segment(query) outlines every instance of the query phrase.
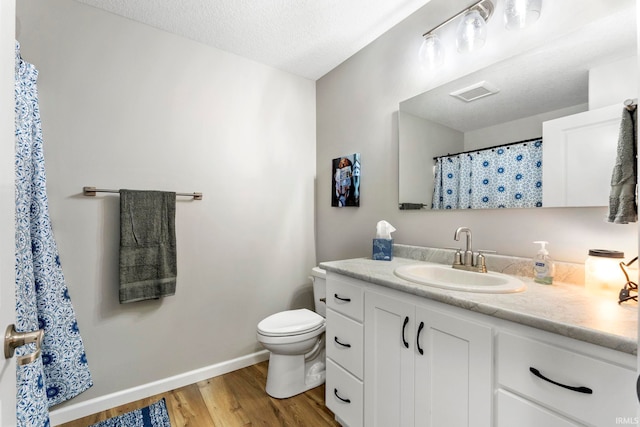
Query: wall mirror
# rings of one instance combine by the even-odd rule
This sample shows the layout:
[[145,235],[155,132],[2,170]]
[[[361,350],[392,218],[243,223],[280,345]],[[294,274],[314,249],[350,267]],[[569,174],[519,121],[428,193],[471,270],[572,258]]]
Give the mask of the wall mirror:
[[[637,49],[635,11],[623,13],[619,11],[538,47],[401,102],[399,108],[399,201],[401,209],[430,209],[433,198],[435,157],[538,138],[555,126],[546,125],[560,119],[607,109],[609,138],[607,153],[598,152],[605,144],[599,141],[580,146],[586,135],[592,135],[590,124],[604,119],[589,116],[587,125],[571,137],[575,143],[547,150],[547,137],[543,138],[542,186],[543,198],[542,207],[607,206],[610,174],[615,158],[618,130],[625,100],[637,98]],[[482,82],[499,92],[470,102],[462,101],[450,94],[465,88],[472,88]],[[605,162],[603,177],[591,180],[594,168],[602,168]],[[556,139],[566,139],[564,133]]]

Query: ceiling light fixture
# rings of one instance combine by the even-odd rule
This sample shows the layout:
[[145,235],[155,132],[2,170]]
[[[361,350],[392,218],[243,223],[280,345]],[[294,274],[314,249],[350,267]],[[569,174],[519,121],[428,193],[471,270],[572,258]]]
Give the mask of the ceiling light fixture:
[[456,44],[458,52],[465,53],[481,48],[484,44],[486,39],[486,22],[476,10],[473,10],[466,13],[463,17],[458,26],[456,38]]
[[426,66],[431,69],[437,68],[443,64],[445,55],[441,39],[435,34],[427,34],[420,48],[419,53],[420,61]]
[[424,39],[419,52],[419,56],[421,61],[426,67],[431,69],[436,68],[444,63],[444,50],[441,40],[435,32],[446,25],[460,17],[463,17],[459,24],[457,32],[456,42],[459,52],[469,52],[475,49],[482,47],[486,38],[486,22],[493,13],[494,7],[492,0],[480,0],[423,34]]
[[505,27],[509,30],[518,30],[526,27],[537,21],[541,13],[542,4],[542,0],[506,0],[505,4],[504,19]]
[[[458,52],[467,53],[482,48],[486,40],[486,23],[492,15],[494,10],[494,4],[492,0],[480,0],[423,34],[424,39],[419,52],[420,60],[426,68],[433,69],[443,64],[445,55],[443,44],[436,31],[448,24],[461,17],[456,33],[456,44]],[[541,13],[542,0],[505,0],[504,20],[507,30],[524,28],[537,20]]]

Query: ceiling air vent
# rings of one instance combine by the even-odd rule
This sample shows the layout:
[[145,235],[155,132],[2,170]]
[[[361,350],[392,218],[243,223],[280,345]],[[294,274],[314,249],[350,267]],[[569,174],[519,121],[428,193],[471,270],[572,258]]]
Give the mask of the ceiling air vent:
[[450,95],[460,99],[466,102],[470,102],[478,99],[484,97],[498,93],[499,89],[491,84],[485,81],[480,82],[472,85],[450,93]]

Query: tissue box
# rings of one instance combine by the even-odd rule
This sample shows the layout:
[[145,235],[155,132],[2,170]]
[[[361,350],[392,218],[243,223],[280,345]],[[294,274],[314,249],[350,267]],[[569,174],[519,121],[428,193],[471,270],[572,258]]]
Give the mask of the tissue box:
[[385,239],[373,238],[373,247],[372,260],[384,260],[388,261],[392,260],[393,256],[393,239]]

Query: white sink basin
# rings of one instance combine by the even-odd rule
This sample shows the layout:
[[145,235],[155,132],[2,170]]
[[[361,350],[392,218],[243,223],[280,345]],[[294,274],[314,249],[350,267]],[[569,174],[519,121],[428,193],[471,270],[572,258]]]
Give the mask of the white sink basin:
[[511,276],[495,272],[481,273],[454,269],[450,266],[445,265],[423,264],[411,264],[398,267],[394,272],[397,277],[423,285],[447,289],[470,292],[487,293],[511,293],[524,291],[526,287],[523,282]]

